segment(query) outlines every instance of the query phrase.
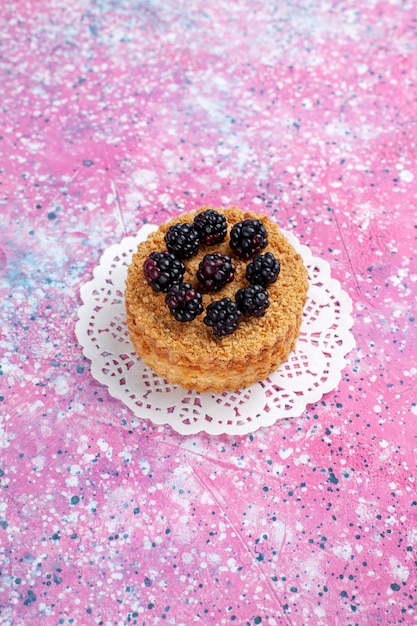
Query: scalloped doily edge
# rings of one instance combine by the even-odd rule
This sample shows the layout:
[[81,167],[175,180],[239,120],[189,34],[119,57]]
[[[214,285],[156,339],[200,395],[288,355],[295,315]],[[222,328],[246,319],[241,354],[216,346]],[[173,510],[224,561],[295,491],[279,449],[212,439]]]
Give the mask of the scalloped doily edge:
[[[239,436],[249,434],[263,427],[270,427],[280,420],[297,418],[303,413],[308,405],[316,403],[326,394],[337,388],[342,376],[342,372],[346,365],[346,357],[356,345],[354,335],[351,331],[354,321],[351,314],[353,308],[351,299],[343,289],[339,281],[331,276],[330,264],[323,258],[317,259],[328,283],[343,302],[345,310],[344,322],[345,330],[349,331],[343,343],[343,350],[332,356],[333,376],[325,381],[317,388],[309,392],[308,401],[300,404],[297,410],[292,411],[290,415],[274,415],[273,411],[257,423],[257,415],[252,422],[246,421],[236,425],[233,433],[226,429],[220,430],[216,422],[199,422],[184,424],[180,419],[174,423],[162,410],[160,412],[143,410],[143,414],[139,415],[125,402],[125,392],[109,385],[96,360],[97,353],[92,346],[89,350],[90,343],[82,325],[83,315],[91,309],[85,301],[87,295],[100,275],[101,267],[113,259],[127,245],[134,250],[141,241],[150,233],[157,229],[157,225],[146,224],[138,232],[136,236],[126,236],[121,241],[110,246],[101,254],[99,262],[93,271],[93,278],[82,285],[80,289],[80,294],[83,304],[79,307],[75,331],[84,356],[91,362],[91,372],[94,378],[106,387],[110,396],[122,402],[132,413],[135,418],[131,421],[139,423],[143,419],[147,419],[157,426],[163,426],[168,425],[181,435],[189,435],[204,432],[211,435],[224,435]],[[309,248],[300,242],[292,232],[281,229],[283,233],[301,255],[307,266],[315,259]],[[200,397],[206,395],[212,398],[218,395],[207,391],[206,394],[197,393]],[[252,386],[263,385],[261,381]],[[81,340],[87,338],[87,344]],[[135,354],[134,349],[132,344],[132,354]]]

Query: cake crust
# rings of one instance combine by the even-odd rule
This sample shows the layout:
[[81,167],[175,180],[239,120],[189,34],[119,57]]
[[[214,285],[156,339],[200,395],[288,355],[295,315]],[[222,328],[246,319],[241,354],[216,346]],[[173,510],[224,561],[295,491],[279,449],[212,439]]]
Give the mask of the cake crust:
[[294,347],[298,336],[308,289],[307,272],[301,258],[275,224],[268,217],[234,207],[227,209],[214,209],[226,217],[228,225],[228,233],[224,242],[212,246],[200,245],[198,255],[184,261],[186,271],[183,280],[201,291],[196,275],[199,263],[206,254],[216,251],[231,256],[236,267],[234,280],[217,292],[203,293],[204,309],[212,301],[227,297],[232,299],[239,288],[247,286],[246,267],[250,261],[244,261],[233,255],[229,243],[230,228],[236,223],[245,219],[260,219],[268,232],[268,245],[261,253],[272,252],[280,262],[281,270],[277,281],[267,286],[270,304],[263,318],[243,318],[234,334],[219,338],[203,323],[204,313],[192,321],[183,323],[176,321],[165,304],[165,294],[153,291],[144,278],[143,262],[151,252],[167,250],[163,237],[171,225],[178,223],[192,222],[196,214],[211,207],[201,207],[198,211],[190,212],[176,217],[161,225],[158,230],[150,234],[145,242],[140,243],[128,271],[125,294],[127,323],[131,339],[137,353],[157,374],[172,383],[192,390],[221,392],[227,390],[237,390],[265,378],[287,359]]

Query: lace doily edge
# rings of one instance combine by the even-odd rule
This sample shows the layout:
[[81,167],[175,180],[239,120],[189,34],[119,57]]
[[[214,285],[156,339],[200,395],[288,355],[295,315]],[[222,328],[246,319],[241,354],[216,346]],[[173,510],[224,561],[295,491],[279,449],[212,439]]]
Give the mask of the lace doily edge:
[[[113,244],[102,253],[99,263],[93,270],[93,279],[81,286],[80,295],[83,303],[79,308],[75,331],[84,356],[90,360],[93,377],[106,387],[110,395],[120,401],[132,411],[133,416],[132,421],[144,419],[148,419],[154,424],[160,426],[168,425],[181,434],[196,434],[200,432],[216,435],[244,435],[264,427],[268,427],[283,419],[293,419],[301,415],[309,404],[314,404],[338,385],[342,377],[342,372],[346,364],[346,355],[353,349],[356,344],[353,334],[350,330],[354,324],[351,299],[343,290],[339,281],[331,277],[330,265],[326,260],[319,258],[315,259],[316,264],[320,264],[320,271],[324,271],[327,282],[332,283],[332,292],[338,294],[344,309],[344,330],[349,331],[344,335],[342,344],[332,356],[334,365],[332,376],[328,378],[318,387],[310,391],[308,397],[304,396],[303,401],[290,415],[276,415],[272,412],[267,414],[264,410],[250,422],[244,421],[240,424],[236,424],[233,434],[226,429],[219,429],[218,422],[197,423],[184,423],[180,420],[173,427],[172,420],[166,419],[163,412],[159,413],[143,408],[140,415],[126,402],[125,394],[109,384],[95,360],[97,354],[89,339],[88,328],[83,326],[82,321],[84,314],[89,312],[90,307],[86,302],[87,294],[92,293],[95,281],[102,275],[102,268],[108,261],[113,262],[115,257],[129,244],[134,249],[142,239],[155,230],[157,226],[149,224],[143,226],[136,236],[126,236],[121,242]],[[297,248],[307,265],[313,258],[311,250],[306,246],[298,241],[293,233],[281,230]],[[140,358],[133,349],[131,355]],[[254,427],[253,422],[259,419],[259,423]],[[262,420],[258,417],[262,414]]]

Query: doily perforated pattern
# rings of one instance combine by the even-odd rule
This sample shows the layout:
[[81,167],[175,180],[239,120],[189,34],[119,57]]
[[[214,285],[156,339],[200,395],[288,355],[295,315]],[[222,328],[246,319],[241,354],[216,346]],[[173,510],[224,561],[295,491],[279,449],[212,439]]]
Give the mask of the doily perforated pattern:
[[331,278],[329,265],[325,260],[313,257],[309,249],[299,243],[292,233],[283,231],[290,242],[301,255],[308,270],[310,286],[300,334],[295,351],[290,356],[289,360],[267,379],[237,392],[226,392],[219,394],[188,391],[170,384],[144,365],[131,344],[125,318],[124,291],[128,265],[137,246],[157,226],[147,225],[142,228],[136,237],[127,237],[104,252],[91,280],[81,288],[82,305],[79,310],[76,332],[85,356],[92,361],[92,375],[108,388],[111,395],[119,399],[132,410],[131,426],[137,425],[140,419],[147,418],[157,424],[170,424],[173,429],[185,435],[203,431],[213,434],[245,434],[273,424],[279,419],[299,416],[309,404],[315,402],[338,385],[345,362],[345,356],[355,345],[352,333],[351,301],[337,280]]

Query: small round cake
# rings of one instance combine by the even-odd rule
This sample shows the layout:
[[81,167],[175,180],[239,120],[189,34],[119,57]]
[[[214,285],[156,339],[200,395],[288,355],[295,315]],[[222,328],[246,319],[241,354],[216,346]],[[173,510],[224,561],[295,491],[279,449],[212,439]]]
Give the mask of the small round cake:
[[264,379],[286,361],[298,338],[308,287],[307,274],[302,259],[269,217],[234,208],[218,209],[203,207],[196,211],[178,216],[163,224],[138,246],[128,270],[125,295],[127,323],[131,339],[137,353],[156,374],[188,390],[222,392],[227,390],[234,391]]

